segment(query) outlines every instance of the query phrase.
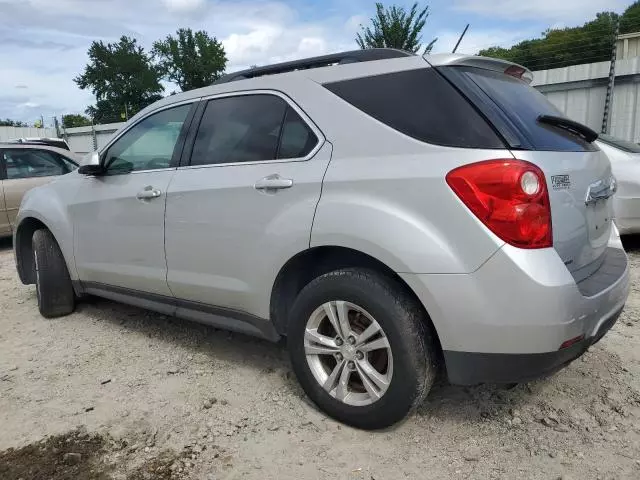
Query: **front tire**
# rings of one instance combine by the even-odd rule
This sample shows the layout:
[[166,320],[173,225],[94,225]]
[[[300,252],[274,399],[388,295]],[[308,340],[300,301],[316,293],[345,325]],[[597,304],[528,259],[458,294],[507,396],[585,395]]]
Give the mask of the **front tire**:
[[299,294],[292,307],[287,338],[293,368],[305,392],[320,408],[335,419],[358,428],[375,429],[387,427],[403,419],[420,404],[432,386],[436,373],[435,350],[431,328],[421,305],[394,280],[371,270],[355,269],[342,269],[325,274],[313,280]]
[[41,229],[34,232],[32,240],[36,278],[36,288],[39,310],[42,316],[49,318],[58,317],[72,313],[75,307],[75,296],[72,284],[66,264],[59,246],[51,232],[46,229]]

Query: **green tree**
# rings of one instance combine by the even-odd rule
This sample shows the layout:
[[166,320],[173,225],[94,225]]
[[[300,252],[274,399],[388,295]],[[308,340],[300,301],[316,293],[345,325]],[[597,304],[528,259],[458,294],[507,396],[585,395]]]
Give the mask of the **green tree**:
[[118,42],[105,44],[101,41],[94,41],[89,48],[88,55],[90,60],[83,73],[74,79],[77,85],[82,89],[89,89],[96,96],[97,104],[86,109],[86,113],[93,118],[95,123],[105,123],[122,121],[124,116],[130,117],[148,105],[162,97],[163,88],[160,82],[162,75],[161,69],[157,66],[153,65],[149,57],[133,38],[122,36]]
[[[425,6],[422,10],[418,11],[418,4],[416,1],[408,12],[404,7],[395,5],[386,8],[382,3],[376,3],[376,14],[371,20],[371,26],[367,27],[361,26],[361,32],[357,33],[356,42],[361,49],[372,48],[394,48],[417,53],[421,48],[421,33],[429,14],[429,7]],[[426,45],[424,52],[430,52],[437,39],[437,37]]]
[[640,1],[636,1],[625,10],[621,17],[620,22],[620,34],[632,33],[640,31]]
[[4,120],[0,119],[0,126],[23,127],[29,126],[25,122],[12,120],[8,118]]
[[[615,31],[618,15],[612,12],[602,12],[597,14],[596,18],[580,26],[560,29],[547,29],[540,38],[526,40],[509,48],[495,47],[488,48],[480,51],[479,55],[501,58],[523,65],[532,70],[540,70],[556,68],[579,64],[606,61],[610,59],[615,35]],[[625,12],[628,25],[637,31],[640,26],[640,12],[634,16]],[[624,15],[620,22],[626,21]]]
[[68,114],[66,115],[62,115],[62,126],[65,128],[70,128],[87,126],[91,125],[91,120],[84,115],[76,114]]
[[182,91],[208,86],[220,77],[224,72],[227,60],[223,45],[216,38],[212,38],[204,31],[198,31],[194,33],[191,29],[178,29],[175,36],[168,35],[164,40],[154,42],[152,53],[162,71],[164,78],[177,84]]

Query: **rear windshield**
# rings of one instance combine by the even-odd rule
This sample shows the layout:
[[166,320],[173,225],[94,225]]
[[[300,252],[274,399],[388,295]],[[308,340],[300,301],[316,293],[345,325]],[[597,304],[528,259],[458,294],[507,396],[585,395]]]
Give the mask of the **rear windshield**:
[[478,67],[439,67],[440,71],[465,93],[490,119],[507,140],[511,147],[519,149],[553,151],[595,151],[596,147],[579,136],[557,127],[539,123],[536,119],[541,115],[564,116],[545,96],[523,81],[503,73],[479,68]]
[[396,130],[421,141],[439,145],[468,148],[505,149],[505,144],[486,119],[481,116],[467,99],[433,68],[423,68],[414,70],[396,72],[323,84],[324,87],[365,113]]
[[603,134],[598,135],[598,140],[615,148],[631,153],[640,153],[640,145],[632,142],[623,140],[609,135]]

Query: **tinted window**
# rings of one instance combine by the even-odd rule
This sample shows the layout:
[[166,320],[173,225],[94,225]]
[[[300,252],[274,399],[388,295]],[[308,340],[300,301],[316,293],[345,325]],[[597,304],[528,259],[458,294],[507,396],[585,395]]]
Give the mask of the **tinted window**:
[[[595,150],[594,146],[578,136],[559,128],[537,122],[537,118],[542,115],[564,116],[561,112],[541,93],[523,81],[503,73],[478,68],[462,67],[450,67],[458,70],[481,89],[492,102],[501,110],[501,114],[507,117],[507,121],[511,123],[516,130],[517,134],[524,136],[524,140],[518,145],[511,146],[538,150],[561,151],[576,151]],[[477,105],[484,111],[483,104]]]
[[640,153],[640,145],[632,142],[623,140],[609,135],[603,134],[598,135],[598,140],[613,147],[624,151],[630,153]]
[[191,161],[191,165],[199,165],[272,160],[276,158],[277,148],[281,129],[287,105],[281,98],[273,95],[242,95],[212,100],[208,102],[196,136]]
[[364,112],[391,127],[405,134],[422,141],[441,145],[471,148],[504,148],[503,144],[491,127],[464,97],[457,92],[453,87],[432,68],[425,68],[330,83],[323,86]]
[[66,174],[76,168],[72,163],[65,160],[56,153],[43,150],[19,149],[13,150],[4,150],[4,157],[7,179],[14,179],[38,177],[54,176]]
[[288,106],[284,123],[282,129],[282,133],[277,158],[281,159],[298,158],[303,158],[311,152],[318,142],[318,138],[295,110]]
[[170,167],[175,148],[184,122],[192,105],[187,104],[165,110],[145,118],[130,129],[111,146],[107,152],[105,159],[105,165],[112,171],[132,171],[165,168]]
[[72,160],[62,155],[55,153],[54,155],[70,170],[68,171],[72,171],[78,168],[78,165],[77,160]]

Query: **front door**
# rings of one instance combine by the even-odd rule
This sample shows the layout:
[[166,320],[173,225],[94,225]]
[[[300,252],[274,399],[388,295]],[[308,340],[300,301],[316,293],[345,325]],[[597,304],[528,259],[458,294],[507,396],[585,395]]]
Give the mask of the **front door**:
[[166,245],[169,287],[178,299],[244,311],[268,319],[268,301],[274,279],[280,267],[294,254],[307,248],[315,209],[320,196],[322,179],[331,156],[331,144],[322,141],[321,133],[303,119],[304,114],[281,96],[273,94],[250,94],[211,99],[206,105],[194,143],[189,166],[180,167],[171,183],[167,201]]
[[101,157],[101,161],[107,170],[105,175],[85,177],[71,210],[74,226],[74,252],[79,278],[87,288],[119,287],[128,290],[171,296],[166,280],[166,262],[164,248],[164,225],[166,193],[171,179],[174,174],[191,108],[191,104],[184,104],[152,114],[141,120],[111,144]]

